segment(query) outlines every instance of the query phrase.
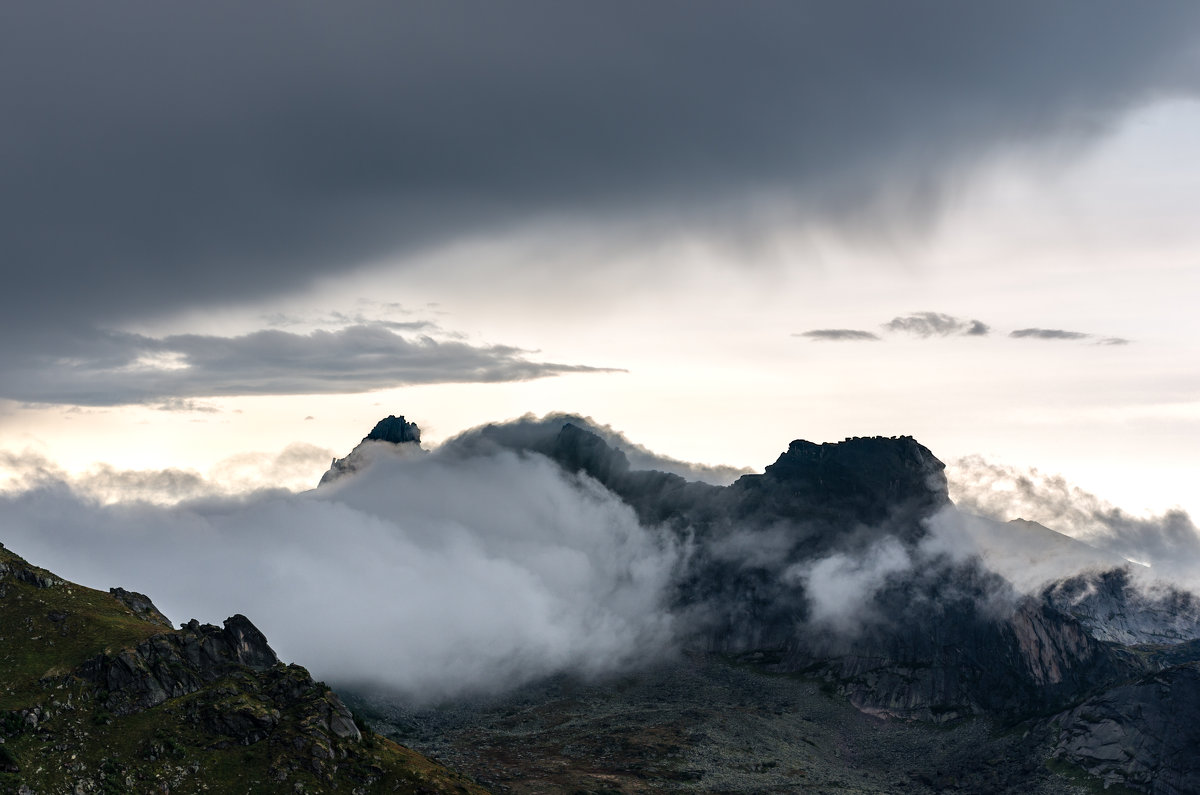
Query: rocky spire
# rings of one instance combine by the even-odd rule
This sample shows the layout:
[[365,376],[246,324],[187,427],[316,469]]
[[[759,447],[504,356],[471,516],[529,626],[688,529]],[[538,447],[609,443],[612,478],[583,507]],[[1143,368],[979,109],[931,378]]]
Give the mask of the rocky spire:
[[389,415],[378,422],[369,433],[346,457],[333,459],[330,468],[322,476],[319,485],[325,485],[364,466],[370,459],[369,448],[373,445],[404,445],[403,449],[407,451],[420,451],[420,429],[415,423],[409,422],[403,416]]
[[415,423],[407,422],[403,416],[390,415],[377,423],[372,430],[362,441],[372,440],[390,442],[396,444],[409,442],[420,443],[420,429]]

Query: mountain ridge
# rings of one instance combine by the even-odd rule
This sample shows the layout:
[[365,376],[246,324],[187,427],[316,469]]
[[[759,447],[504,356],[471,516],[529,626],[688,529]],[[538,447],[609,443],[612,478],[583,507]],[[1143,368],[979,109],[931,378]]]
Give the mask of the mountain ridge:
[[[1111,758],[1109,724],[1079,704],[1109,704],[1108,714],[1120,714],[1130,736],[1158,737],[1170,702],[1147,697],[1144,683],[1163,676],[1190,693],[1194,648],[1186,642],[1192,625],[1181,623],[1168,653],[1144,644],[1117,641],[1100,612],[1065,586],[1021,594],[977,558],[940,548],[930,520],[951,508],[942,463],[912,437],[856,437],[823,445],[796,439],[762,474],[747,474],[725,487],[690,481],[676,474],[633,469],[623,451],[574,421],[524,419],[515,424],[485,426],[452,439],[437,452],[450,456],[489,455],[500,449],[549,457],[569,476],[589,478],[630,506],[642,522],[691,546],[670,598],[680,615],[699,615],[685,648],[702,659],[731,661],[763,674],[805,678],[876,719],[959,728],[982,718],[1002,727],[1023,726],[1039,740],[1025,752],[1010,789],[968,791],[1023,791],[1049,765],[1100,784],[1119,784],[1163,795],[1178,795],[1200,788],[1188,762],[1152,750],[1137,756],[1140,768],[1124,770]],[[845,577],[863,577],[870,587],[852,629],[821,623],[812,590],[829,568]],[[1142,616],[1128,625],[1157,626],[1165,614],[1135,599],[1136,589],[1109,588],[1106,607]],[[730,549],[769,543],[774,559],[736,556]],[[901,788],[876,791],[922,791],[919,776]],[[611,693],[599,708],[615,709],[621,698]],[[502,734],[485,733],[484,742],[505,744]],[[1175,748],[1148,738],[1146,748]],[[859,566],[881,562],[876,573]],[[1022,523],[1010,531],[1032,532]]]
[[340,697],[300,666],[280,662],[264,636],[245,616],[235,614],[218,627],[191,620],[175,630],[147,597],[118,588],[106,593],[71,583],[31,564],[0,544],[0,761],[0,792],[18,794],[150,791],[182,793],[239,788],[259,792],[392,792],[483,793],[482,788],[409,750],[360,730]]

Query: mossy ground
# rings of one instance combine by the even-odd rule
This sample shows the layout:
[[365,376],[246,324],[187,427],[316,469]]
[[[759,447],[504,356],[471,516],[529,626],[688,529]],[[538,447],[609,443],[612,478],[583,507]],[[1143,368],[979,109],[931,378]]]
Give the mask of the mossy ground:
[[[103,706],[106,693],[75,673],[87,659],[133,647],[151,636],[171,630],[138,616],[112,595],[60,581],[0,546],[0,562],[10,569],[0,580],[0,739],[0,793],[17,793],[22,785],[40,794],[73,792],[82,783],[84,791],[99,793],[159,792],[282,793],[310,792],[383,793],[482,793],[481,787],[416,753],[368,732],[361,741],[333,737],[320,728],[316,715],[329,690],[300,667],[278,665],[266,671],[238,670],[190,694],[131,715],[115,716]],[[248,735],[221,731],[229,722],[262,729]],[[293,695],[281,700],[277,694],[285,691]]]
[[[108,593],[67,583],[44,588],[20,581],[11,575],[0,579],[0,710],[13,710],[28,706],[30,697],[37,697],[39,679],[65,674],[85,660],[98,654],[129,647],[164,630],[162,626],[145,621]],[[50,580],[58,579],[46,571],[31,566],[7,549],[0,547],[0,563],[33,571]]]

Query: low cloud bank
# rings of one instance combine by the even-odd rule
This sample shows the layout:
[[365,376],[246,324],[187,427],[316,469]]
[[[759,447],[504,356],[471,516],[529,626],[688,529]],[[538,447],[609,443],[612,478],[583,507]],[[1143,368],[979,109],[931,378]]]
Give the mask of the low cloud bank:
[[232,497],[254,491],[300,491],[308,489],[328,464],[333,454],[330,450],[309,444],[293,443],[277,453],[253,452],[241,453],[219,461],[204,474],[195,470],[174,468],[139,470],[118,468],[100,462],[80,473],[72,474],[38,453],[28,450],[19,453],[9,450],[0,450],[0,493],[28,491],[33,489],[66,487],[76,496],[103,504],[138,502],[166,505],[203,498]]
[[392,687],[415,699],[433,699],[509,687],[562,669],[591,674],[614,670],[664,650],[672,642],[672,620],[661,599],[681,552],[639,525],[631,509],[594,484],[567,476],[547,459],[501,452],[481,458],[449,462],[437,455],[376,460],[369,469],[330,488],[304,494],[258,493],[238,498],[203,498],[168,507],[139,503],[104,505],[55,476],[45,476],[30,489],[0,495],[0,526],[8,547],[65,577],[96,587],[120,586],[148,593],[173,620],[218,620],[239,611],[252,617],[282,656],[310,666],[318,675],[342,682]]

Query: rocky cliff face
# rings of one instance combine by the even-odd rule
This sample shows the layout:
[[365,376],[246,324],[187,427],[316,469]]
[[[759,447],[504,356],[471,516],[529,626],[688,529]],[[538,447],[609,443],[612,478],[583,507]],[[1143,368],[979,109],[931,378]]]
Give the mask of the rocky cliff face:
[[1058,737],[1054,753],[1056,757],[1076,764],[1102,780],[1106,785],[1121,784],[1159,795],[1185,795],[1200,791],[1200,724],[1194,717],[1200,713],[1200,663],[1188,663],[1144,676],[1091,697],[1057,718]]
[[1128,567],[1083,573],[1052,584],[1044,589],[1043,596],[1048,603],[1076,618],[1096,638],[1123,644],[1178,644],[1200,637],[1200,600],[1195,595],[1168,585],[1137,586]]

